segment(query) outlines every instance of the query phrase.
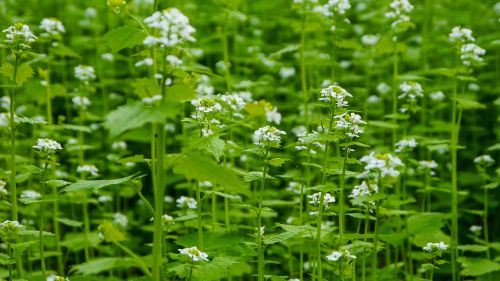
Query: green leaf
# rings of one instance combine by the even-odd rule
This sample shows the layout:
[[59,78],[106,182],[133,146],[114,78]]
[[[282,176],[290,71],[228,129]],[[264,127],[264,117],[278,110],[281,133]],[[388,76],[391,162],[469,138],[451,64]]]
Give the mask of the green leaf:
[[247,188],[243,181],[231,170],[216,164],[214,161],[196,152],[191,154],[182,155],[174,165],[173,171],[175,173],[184,175],[188,180],[209,181],[216,183],[227,188],[227,190],[242,194],[247,194],[248,192]]
[[3,253],[0,253],[0,265],[11,265],[16,263],[16,259],[12,258],[8,255]]
[[[249,182],[254,181],[261,181],[263,177],[263,172],[257,171],[253,171],[249,172],[243,177],[245,181]],[[266,174],[266,179],[276,179],[273,177],[268,174]]]
[[75,265],[71,268],[71,272],[75,272],[82,275],[92,275],[118,268],[129,268],[135,265],[131,258],[124,258],[107,257],[103,258],[97,258],[93,259],[88,262],[83,263]]
[[161,90],[156,81],[152,79],[148,78],[137,78],[139,79],[135,79],[132,83],[132,86],[134,90],[134,93],[140,97],[141,98],[151,97],[155,95],[161,94]]
[[285,241],[286,240],[295,237],[296,235],[303,234],[314,231],[314,228],[308,225],[299,226],[291,225],[278,224],[278,227],[279,226],[285,230],[286,231],[281,233],[275,234],[265,235],[264,238],[264,244],[269,245]]
[[458,105],[461,109],[465,110],[484,109],[486,108],[486,105],[483,104],[476,101],[464,98],[457,98]]
[[125,48],[129,48],[141,44],[145,38],[145,34],[140,30],[128,25],[125,25],[112,30],[106,34],[105,34],[103,38],[104,42],[108,45],[112,52],[117,52]]
[[434,232],[439,229],[444,225],[444,221],[445,215],[441,213],[419,213],[421,214],[414,215],[409,217],[407,222],[409,234],[426,233]]
[[56,220],[63,224],[68,226],[75,227],[80,227],[84,224],[83,223],[75,220],[73,220],[66,218],[59,218]]
[[11,244],[11,246],[13,250],[13,258],[15,259],[20,258],[27,249],[34,245],[38,243],[40,241],[30,241],[26,242],[13,244]]
[[368,125],[377,127],[386,129],[393,130],[399,128],[399,125],[390,122],[382,121],[368,121]]
[[34,73],[32,67],[27,64],[22,64],[18,67],[16,77],[16,82],[18,85],[22,85],[23,83],[27,81],[32,77]]
[[216,257],[208,263],[195,267],[195,271],[194,271],[193,275],[199,279],[196,280],[213,281],[220,280],[227,277],[230,267],[238,262],[234,258],[226,257]]
[[182,102],[189,101],[197,97],[197,94],[195,90],[182,83],[176,83],[166,89],[166,93],[165,100],[168,101]]
[[137,175],[133,175],[122,178],[109,180],[83,180],[69,185],[65,187],[62,191],[65,192],[76,192],[92,190],[96,190],[104,187],[121,184],[125,183],[135,178],[136,176]]
[[13,80],[14,72],[14,67],[12,64],[8,63],[4,63],[0,68],[0,74],[1,74],[6,77],[11,81]]
[[461,257],[457,259],[462,265],[461,275],[468,276],[478,276],[486,274],[491,272],[500,270],[500,264],[491,260],[482,258],[465,257]]
[[289,161],[289,159],[283,158],[273,158],[268,161],[269,164],[276,167],[281,167],[285,162]]
[[147,123],[156,122],[163,122],[168,117],[173,117],[177,114],[178,110],[175,106],[171,104],[158,107],[145,106],[142,102],[135,102],[119,107],[108,114],[103,126],[109,130],[110,138],[115,138],[128,130],[140,127]]
[[98,230],[103,234],[105,241],[110,242],[117,242],[124,241],[125,239],[125,235],[111,222],[107,220],[105,220],[98,226]]
[[348,49],[358,50],[362,50],[363,48],[360,44],[354,41],[350,40],[341,39],[335,41],[335,45],[339,47],[339,48]]
[[210,137],[208,138],[204,138],[203,137],[202,142],[199,146],[200,150],[206,151],[207,152],[213,155],[217,161],[219,161],[221,156],[223,156],[225,149],[225,144],[224,140],[218,138]]
[[52,51],[54,54],[63,57],[68,57],[72,58],[81,59],[81,56],[77,53],[68,47],[59,42],[56,48],[53,48]]

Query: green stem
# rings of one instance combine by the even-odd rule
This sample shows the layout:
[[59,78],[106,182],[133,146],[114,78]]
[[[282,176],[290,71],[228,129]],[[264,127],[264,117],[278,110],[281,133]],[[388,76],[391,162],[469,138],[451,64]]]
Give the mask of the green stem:
[[[364,226],[364,235],[365,235],[363,240],[366,244],[367,240],[367,237],[369,225],[369,209],[367,206],[366,210],[366,214]],[[362,268],[362,281],[365,281],[366,279],[366,246],[364,246],[363,249]]]
[[340,246],[342,246],[344,242],[343,240],[343,236],[345,232],[345,212],[344,208],[345,202],[344,201],[345,194],[344,196],[345,190],[344,192],[345,186],[345,182],[346,168],[349,151],[349,146],[347,146],[346,149],[342,168],[342,172],[340,180],[339,211],[339,230]]
[[[300,193],[299,216],[299,225],[303,225],[304,223],[303,208],[304,210],[304,195],[305,187],[308,186],[309,170],[309,166],[306,166],[305,169],[302,182],[301,185]],[[299,264],[300,262],[299,271],[299,277],[300,281],[303,281],[303,275],[304,253],[304,239],[302,233],[300,236],[300,243]],[[311,157],[310,148],[308,147],[307,163],[310,163],[311,159]]]
[[44,227],[44,196],[46,185],[46,177],[47,163],[47,159],[44,159],[44,165],[42,173],[42,185],[41,192],[40,213],[39,217],[40,219],[39,226],[40,254],[41,264],[42,276],[44,280],[46,277],[46,269],[44,251],[44,241],[43,237]]
[[457,280],[457,260],[458,252],[457,248],[458,244],[458,199],[457,176],[457,157],[458,135],[458,124],[456,123],[457,117],[457,79],[455,79],[453,88],[452,109],[452,114],[451,121],[452,125],[451,138],[451,160],[452,164],[451,179],[451,188],[452,198],[451,197],[452,224],[451,255],[452,259],[451,263],[452,271],[452,280],[455,281]]
[[268,158],[270,149],[267,145],[265,153],[263,172],[259,193],[258,217],[257,234],[258,260],[258,281],[264,281],[264,250],[262,244],[262,237],[261,233],[262,223],[262,212],[263,194],[265,186],[265,181],[267,173],[268,167]]
[[212,203],[212,232],[214,232],[216,231],[217,219],[217,214],[216,216],[217,208],[217,200],[216,193],[215,184],[213,184]]
[[305,7],[307,1],[303,1],[304,8],[302,12],[301,19],[301,26],[300,49],[300,56],[301,78],[301,85],[303,94],[304,110],[304,118],[306,129],[309,129],[309,97],[307,83],[307,79],[305,58],[304,54],[305,50],[306,24],[307,23]]
[[[10,127],[10,187],[12,209],[12,216],[13,220],[18,221],[17,191],[16,172],[15,158],[16,154],[16,137],[15,114],[15,91],[13,86],[10,91],[10,117],[9,121]],[[17,77],[17,73],[19,62],[20,61],[19,56],[15,55],[15,59],[14,72],[13,78],[14,84]]]
[[152,170],[154,194],[154,222],[153,245],[153,281],[161,281],[161,269],[163,261],[162,228],[162,221],[164,198],[165,189],[164,184],[164,167],[163,169],[165,140],[164,123],[156,123],[153,125],[152,144]]
[[132,251],[128,248],[120,243],[116,241],[114,241],[112,242],[126,253],[131,256],[134,261],[136,265],[138,265],[142,272],[149,277],[153,276],[149,269],[145,262],[144,263],[143,259],[138,256]]
[[200,186],[198,181],[195,182],[196,192],[197,212],[197,226],[198,244],[198,248],[203,251],[203,231],[202,212],[202,208],[201,193]]
[[488,190],[486,186],[485,185],[483,186],[484,190],[484,203],[483,218],[483,222],[484,238],[487,248],[488,246],[486,253],[487,258],[491,260],[490,247],[489,242],[488,223]]
[[222,38],[223,44],[223,56],[224,64],[226,67],[225,72],[225,76],[226,88],[228,92],[231,92],[232,88],[231,79],[230,64],[229,55],[228,36],[227,31],[229,24],[228,20],[229,18],[229,14],[230,13],[226,12],[225,19],[225,25],[223,28]]
[[379,221],[379,203],[380,202],[376,201],[376,216],[374,230],[373,254],[372,257],[372,274],[371,272],[372,281],[376,281],[377,280],[377,276],[376,272],[378,263],[377,253],[378,241]]
[[[394,42],[393,68],[392,99],[392,105],[393,123],[397,125],[397,116],[398,110],[397,112],[398,102],[397,92],[398,86],[397,84],[398,80],[398,69],[399,57],[397,51],[397,42]],[[395,148],[395,144],[397,141],[397,128],[394,128],[392,132],[392,145],[393,151]]]

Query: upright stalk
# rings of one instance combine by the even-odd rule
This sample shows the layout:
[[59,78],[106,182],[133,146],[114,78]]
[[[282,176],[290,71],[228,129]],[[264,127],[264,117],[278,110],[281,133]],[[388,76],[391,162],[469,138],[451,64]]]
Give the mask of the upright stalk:
[[345,204],[344,199],[345,195],[344,194],[346,169],[347,161],[349,150],[349,146],[347,146],[346,149],[344,158],[343,162],[341,178],[340,179],[339,212],[339,228],[340,246],[344,245],[343,244],[343,236],[345,232],[345,213],[344,206]]
[[196,187],[196,191],[197,211],[197,228],[198,242],[198,246],[200,250],[203,250],[203,234],[202,215],[202,209],[201,194],[200,185],[198,181],[195,182]]
[[41,196],[40,209],[39,220],[40,218],[39,225],[40,230],[39,228],[40,253],[41,267],[43,280],[44,279],[46,278],[46,267],[45,263],[44,246],[43,231],[44,233],[44,196],[46,185],[46,178],[47,162],[47,158],[44,159],[44,164],[42,174],[42,181]]
[[306,129],[309,129],[309,98],[307,82],[307,78],[305,60],[304,51],[305,53],[305,48],[306,26],[306,8],[305,10],[306,1],[303,1],[303,8],[301,18],[301,26],[300,49],[300,57],[301,79],[301,85],[303,94],[304,110],[304,118]]
[[458,242],[458,199],[457,176],[457,157],[458,135],[458,128],[459,124],[456,123],[457,117],[457,77],[454,80],[453,92],[452,105],[452,115],[451,119],[452,127],[450,144],[451,146],[451,160],[452,164],[451,173],[451,188],[452,196],[451,200],[452,222],[451,254],[452,280],[455,281],[457,280],[457,264],[458,248],[457,250]]
[[[16,149],[16,138],[15,115],[15,91],[13,86],[10,90],[10,110],[9,114],[10,116],[9,120],[10,130],[10,176],[10,187],[12,210],[12,219],[16,221],[18,220],[17,194],[16,169],[15,161]],[[14,85],[16,85],[17,72],[20,60],[18,55],[15,55],[15,60],[13,80]]]
[[264,250],[262,244],[262,237],[261,233],[262,223],[262,212],[263,194],[265,186],[265,181],[267,173],[268,167],[269,146],[266,146],[265,157],[263,171],[260,188],[259,193],[259,201],[257,217],[258,217],[257,232],[257,236],[258,258],[258,281],[264,281]]

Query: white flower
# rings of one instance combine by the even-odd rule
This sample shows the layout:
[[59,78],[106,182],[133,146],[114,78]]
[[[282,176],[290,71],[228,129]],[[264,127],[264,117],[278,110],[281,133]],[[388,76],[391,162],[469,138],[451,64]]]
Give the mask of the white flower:
[[345,131],[346,136],[352,139],[357,138],[364,132],[363,128],[361,126],[367,123],[361,119],[361,116],[355,113],[345,113],[340,115],[334,116],[335,119],[339,119],[336,122],[336,126],[335,128],[339,130]]
[[41,21],[40,28],[45,32],[40,35],[46,37],[62,35],[60,34],[65,33],[65,29],[62,23],[62,22],[55,18],[45,18]]
[[242,112],[244,110],[245,106],[247,103],[245,99],[238,93],[225,93],[227,94],[217,96],[229,107],[229,108],[232,113],[234,117],[243,117]]
[[102,203],[109,202],[113,201],[113,197],[112,197],[108,195],[102,195],[98,197],[98,201]]
[[441,101],[445,99],[445,96],[443,92],[441,91],[435,91],[437,92],[433,92],[429,93],[429,97],[434,101]]
[[361,37],[361,42],[365,45],[369,46],[373,46],[377,44],[380,39],[380,35],[378,34],[366,34]]
[[0,99],[0,107],[3,108],[8,111],[10,110],[10,97],[8,96],[2,96]]
[[441,242],[436,243],[432,243],[430,242],[426,244],[427,245],[423,247],[423,250],[427,252],[432,252],[443,251],[448,249],[448,245],[441,241]]
[[403,167],[403,164],[399,158],[390,154],[377,154],[373,151],[368,155],[363,156],[360,160],[361,162],[365,163],[364,171],[358,175],[358,178],[372,178],[378,182],[379,176],[383,179],[390,177],[398,177],[400,174],[399,167]]
[[21,23],[15,24],[2,31],[7,34],[6,35],[7,40],[4,41],[16,49],[22,50],[25,49],[30,49],[31,43],[35,42],[37,38],[30,30],[29,26]]
[[419,83],[415,82],[404,82],[400,85],[400,89],[402,92],[402,94],[398,96],[398,99],[406,99],[411,101],[415,101],[419,97],[423,97],[423,91],[422,87]]
[[328,261],[331,261],[336,262],[342,257],[343,253],[338,251],[333,251],[331,254],[326,257]]
[[413,9],[414,8],[412,4],[407,0],[393,0],[393,1],[390,5],[390,11],[385,14],[386,18],[394,19],[393,23],[391,24],[392,28],[396,28],[399,24],[410,21],[410,19],[407,14],[409,14]]
[[69,281],[69,280],[66,276],[66,278],[61,276],[57,276],[52,274],[48,276],[47,277],[46,281]]
[[435,169],[438,167],[438,164],[433,160],[428,161],[424,160],[420,161],[419,162],[419,169],[421,170],[428,171],[429,173],[429,175],[434,176],[435,174],[436,173],[432,170]]
[[[335,198],[329,193],[327,192],[323,194],[323,205],[325,209],[328,209],[330,204],[332,204],[336,202]],[[319,207],[320,202],[320,198],[321,192],[319,192],[306,196],[310,199],[309,203],[313,205],[318,205]]]
[[83,65],[79,65],[74,68],[75,77],[80,80],[86,83],[87,83],[92,80],[96,79],[95,72],[94,68],[91,66]]
[[352,97],[352,95],[346,91],[346,90],[341,87],[337,85],[333,85],[322,89],[321,92],[321,98],[318,100],[323,101],[329,103],[334,104],[339,108],[343,108],[348,106],[348,102],[345,99],[348,97]]
[[463,28],[459,26],[455,26],[449,35],[449,38],[451,42],[455,42],[459,41],[460,43],[473,42],[475,41],[475,39],[472,35],[472,30],[471,30],[467,28]]
[[168,55],[166,58],[166,59],[171,65],[175,66],[179,66],[183,64],[183,61],[179,58],[176,56],[172,55]]
[[173,47],[178,45],[187,41],[193,42],[196,40],[192,35],[196,30],[190,25],[189,20],[183,13],[176,8],[170,8],[162,11],[163,12],[156,11],[149,17],[147,17],[144,21],[148,27],[158,30],[157,37],[150,35],[147,36],[143,42],[144,45],[151,47],[157,45],[161,47]]
[[415,148],[416,148],[418,144],[414,138],[406,138],[408,139],[403,139],[399,141],[395,144],[395,151],[398,153],[400,153],[404,151],[411,151]]
[[6,182],[0,179],[0,195],[7,195],[8,193],[9,192],[5,189],[6,183]]
[[469,43],[461,46],[460,53],[460,60],[461,58],[463,64],[467,66],[470,66],[475,63],[479,63],[483,62],[483,58],[482,57],[480,57],[484,55],[486,51],[480,47],[473,43]]
[[289,181],[288,187],[286,189],[287,191],[292,192],[298,194],[302,193],[301,192],[301,184],[299,182],[291,181],[290,183]]
[[174,222],[174,218],[172,216],[165,214],[162,216],[162,220],[163,224],[173,224]]
[[89,174],[93,176],[97,176],[99,175],[98,172],[99,172],[98,168],[94,165],[85,164],[83,165],[78,165],[76,171],[78,173]]
[[3,231],[12,230],[19,230],[23,228],[23,224],[22,226],[18,221],[13,221],[7,220],[1,223],[0,224],[0,229],[5,230]]
[[491,156],[486,154],[487,155],[482,155],[477,157],[473,160],[475,164],[482,166],[489,166],[494,164],[495,162],[495,161]]
[[135,67],[148,66],[152,66],[154,63],[153,59],[148,57],[149,58],[146,58],[136,63],[135,62]]
[[293,67],[281,67],[279,73],[281,78],[284,79],[286,79],[295,76],[296,72],[295,68]]
[[206,261],[208,261],[208,255],[204,252],[201,251],[195,246],[190,248],[179,249],[180,254],[187,255],[191,260],[195,262],[203,260]]
[[40,151],[48,153],[53,153],[59,150],[62,150],[62,146],[56,141],[50,139],[44,138],[46,139],[39,139],[38,138],[37,143],[33,148]]
[[369,184],[365,181],[361,181],[363,182],[359,185],[354,187],[349,197],[354,198],[364,197],[369,196],[378,192],[378,187],[376,184],[372,183],[373,184]]
[[267,122],[274,123],[279,125],[281,121],[281,115],[278,111],[277,107],[272,107],[274,108],[270,109],[266,107],[266,118]]
[[382,82],[378,84],[376,88],[377,92],[378,92],[382,95],[390,93],[391,89],[391,87],[386,83],[384,82]]
[[162,100],[164,98],[160,95],[155,95],[151,97],[146,97],[142,99],[142,101],[144,104],[148,104],[149,105],[154,104]]
[[105,60],[106,61],[114,61],[114,55],[111,53],[105,53],[101,54],[101,59]]
[[84,96],[76,96],[72,98],[72,101],[73,105],[79,108],[85,109],[91,105],[91,103],[88,97]]
[[281,141],[281,136],[286,134],[285,132],[271,126],[267,126],[260,128],[255,131],[252,138],[254,144],[259,146],[264,147],[268,145],[273,146],[279,146],[279,145]]
[[195,108],[195,113],[191,115],[192,118],[197,120],[201,120],[205,119],[206,116],[207,118],[207,113],[219,112],[222,110],[222,106],[219,103],[212,99],[208,97],[200,97],[202,98],[195,99],[191,101],[191,103]]
[[480,232],[481,232],[482,228],[482,226],[477,225],[474,225],[470,226],[469,230],[474,233],[477,234]]
[[126,150],[127,148],[127,143],[124,141],[119,141],[112,143],[111,148],[114,150]]
[[113,214],[113,222],[118,225],[124,228],[126,228],[128,224],[128,219],[124,214],[117,212]]
[[212,95],[214,92],[214,88],[210,83],[210,78],[206,75],[200,75],[200,76],[197,81],[198,84],[196,88],[196,92],[201,95]]
[[25,190],[21,192],[20,197],[20,198],[31,199],[37,199],[41,198],[41,194],[39,192],[32,190]]
[[177,207],[182,208],[196,209],[197,207],[197,203],[196,199],[190,197],[182,196],[176,200],[177,206]]

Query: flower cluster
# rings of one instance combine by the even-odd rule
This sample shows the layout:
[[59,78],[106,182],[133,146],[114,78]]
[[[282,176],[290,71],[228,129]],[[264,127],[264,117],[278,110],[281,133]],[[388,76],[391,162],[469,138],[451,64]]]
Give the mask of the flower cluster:
[[436,173],[432,170],[435,169],[438,167],[438,164],[433,160],[428,161],[424,160],[420,161],[419,160],[419,165],[418,169],[424,171],[430,175],[430,176],[434,176]]
[[37,38],[30,30],[29,26],[21,23],[15,24],[2,31],[7,34],[6,35],[7,40],[4,41],[13,48],[12,49],[20,51],[31,48],[30,45],[35,42]]
[[477,166],[477,167],[482,168],[488,167],[494,164],[495,162],[495,161],[490,155],[486,154],[485,155],[481,155],[475,158],[473,161]]
[[386,18],[393,19],[392,25],[391,23],[392,28],[396,28],[401,24],[410,22],[410,18],[409,18],[408,14],[412,12],[414,8],[412,4],[407,0],[393,0],[391,4],[390,5],[390,11],[385,14]]
[[7,195],[8,193],[9,192],[5,189],[6,183],[6,182],[0,179],[0,196],[3,195]]
[[458,49],[461,61],[466,66],[470,66],[477,63],[481,63],[483,60],[482,56],[484,55],[486,51],[474,43],[476,39],[472,36],[472,32],[470,29],[459,27],[461,26],[455,26],[449,36],[450,41],[454,43],[459,47]]
[[83,165],[78,165],[77,168],[76,172],[78,173],[85,174],[89,174],[92,176],[98,176],[99,171],[97,167],[94,165],[85,164]]
[[398,141],[395,145],[395,151],[398,153],[407,152],[411,151],[415,148],[416,148],[418,144],[414,138],[408,138]]
[[43,37],[51,37],[56,38],[66,32],[65,28],[61,21],[55,18],[44,18],[41,22],[39,27],[44,31],[41,35]]
[[338,250],[340,251],[333,251],[330,255],[326,256],[326,257],[328,261],[337,262],[341,260],[341,259],[345,259],[348,261],[357,259],[356,258],[356,256],[351,254],[348,250],[342,249]]
[[[330,194],[330,193],[327,192],[323,194],[323,206],[325,210],[329,209],[329,205],[334,203],[336,202],[335,197]],[[319,208],[321,196],[321,192],[319,192],[306,196],[310,199],[309,204],[310,204],[314,206],[318,206]],[[318,212],[318,211],[314,211],[309,213],[312,215],[316,215]]]
[[74,106],[81,109],[85,109],[91,105],[91,103],[88,97],[84,96],[75,96],[72,98],[72,102]]
[[54,153],[59,150],[62,150],[62,146],[56,141],[46,138],[44,139],[38,139],[36,145],[32,147],[38,151],[50,154],[50,153]]
[[344,108],[348,106],[349,105],[347,101],[345,99],[348,97],[352,97],[352,95],[346,91],[346,90],[341,87],[337,85],[333,85],[322,89],[321,92],[321,98],[318,100],[323,101],[332,105],[333,105],[338,108]]
[[196,209],[197,207],[197,200],[191,197],[181,196],[180,198],[176,199],[177,207],[182,208]]
[[108,0],[107,3],[108,7],[115,13],[118,14],[123,12],[127,10],[126,9],[127,4],[125,0]]
[[70,280],[66,277],[58,276],[52,274],[47,277],[46,281],[68,281]]
[[370,184],[363,180],[361,184],[354,187],[349,197],[354,198],[366,197],[371,195],[377,193],[379,189],[377,185],[373,183]]
[[96,79],[95,71],[93,67],[91,66],[83,65],[79,65],[74,68],[74,73],[76,78],[82,81],[86,84],[90,83],[88,82],[90,81]]
[[360,126],[366,124],[361,118],[361,116],[355,113],[343,113],[345,114],[338,115],[333,118],[337,119],[335,128],[338,130],[344,131],[347,137],[352,138],[350,139],[358,138],[364,131],[362,127]]
[[443,251],[448,249],[448,245],[446,245],[442,240],[441,242],[435,243],[430,242],[426,244],[427,245],[423,247],[423,250],[430,253],[434,252],[438,252]]
[[298,151],[308,150],[309,153],[313,155],[317,154],[317,151],[312,147],[317,147],[322,150],[324,150],[325,146],[318,141],[319,134],[318,132],[313,130],[312,132],[308,133],[307,131],[299,132],[297,131],[295,132],[298,137],[298,145],[295,146],[295,149]]
[[128,217],[123,214],[119,212],[117,212],[113,214],[113,223],[120,226],[124,228],[126,228],[128,224]]
[[399,87],[402,93],[398,97],[398,99],[404,100],[405,103],[400,110],[402,111],[400,112],[405,112],[408,110],[413,108],[417,101],[417,98],[422,98],[423,96],[423,89],[421,85],[419,83],[410,81],[411,82],[403,82]]
[[158,38],[152,35],[148,35],[143,42],[143,44],[149,47],[157,46],[164,47],[173,47],[187,41],[194,42],[195,38],[191,35],[196,31],[190,24],[189,20],[182,12],[175,8],[171,8],[162,11],[162,12],[157,11],[145,19],[144,21],[148,27],[158,30]]
[[232,92],[234,93],[228,93],[220,95],[219,96],[220,100],[225,104],[230,112],[230,115],[234,117],[240,118],[244,117],[242,113],[248,101],[251,101],[251,96],[249,97],[246,96],[236,92]]
[[313,11],[317,13],[321,14],[326,17],[332,17],[336,15],[345,15],[346,11],[348,11],[351,7],[349,0],[329,0],[328,2],[323,5],[318,5],[314,7]]
[[29,199],[38,199],[42,197],[40,193],[36,191],[32,190],[25,190],[21,192],[20,197],[20,198]]
[[208,255],[204,252],[200,251],[196,246],[188,248],[180,249],[179,250],[180,254],[188,256],[191,260],[191,261],[196,262],[204,260],[204,261],[208,261]]
[[195,108],[195,112],[190,116],[201,124],[201,131],[203,136],[209,136],[213,134],[211,127],[216,126],[220,128],[225,126],[216,118],[222,110],[222,105],[216,100],[208,96],[205,96],[192,100],[191,103]]
[[377,181],[381,178],[382,179],[397,177],[401,174],[398,168],[403,166],[403,164],[399,158],[390,154],[377,154],[373,151],[368,155],[363,156],[360,160],[361,162],[365,163],[364,171],[357,176],[360,178],[365,178],[369,179],[371,178]]
[[0,236],[5,239],[5,241],[11,242],[15,242],[19,233],[23,228],[23,224],[22,226],[18,221],[13,221],[7,220],[1,223],[0,224]]
[[266,126],[258,129],[254,132],[252,139],[254,144],[261,147],[267,147],[265,146],[275,147],[279,147],[281,140],[281,136],[286,134],[287,133],[283,131],[276,128],[272,126]]

